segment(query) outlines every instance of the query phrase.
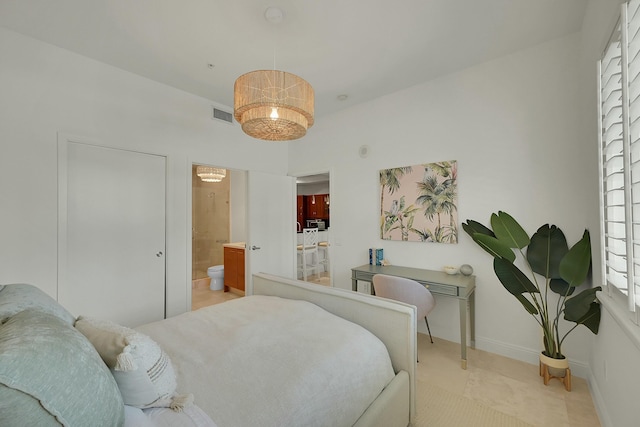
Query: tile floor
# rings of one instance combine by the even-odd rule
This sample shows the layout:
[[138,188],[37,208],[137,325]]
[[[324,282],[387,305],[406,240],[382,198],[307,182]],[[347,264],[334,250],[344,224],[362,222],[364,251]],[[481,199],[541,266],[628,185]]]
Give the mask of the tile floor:
[[324,285],[326,286],[330,286],[330,277],[328,272],[323,272],[316,275],[308,275],[307,278],[307,282]]
[[468,370],[460,369],[460,344],[434,338],[434,344],[430,343],[428,335],[419,333],[418,340],[419,363],[417,365],[417,378],[429,381],[440,387],[517,418],[534,426],[575,427],[599,427],[600,423],[585,379],[572,376],[572,392],[567,392],[560,380],[552,379],[546,387],[539,375],[539,366],[515,360],[477,349],[468,349]]
[[[242,292],[232,289],[228,292],[224,292],[223,290],[213,291],[209,289],[210,281],[209,277],[202,279],[193,280],[192,287],[192,310],[194,310],[243,296]],[[307,277],[307,282],[329,286],[330,282],[329,273],[321,273],[318,275],[311,275]]]
[[[417,366],[417,380],[426,380],[446,390],[474,400],[479,403],[515,417],[535,426],[574,427],[599,427],[600,425],[586,381],[581,378],[572,376],[572,392],[567,392],[558,380],[552,379],[546,387],[540,377],[538,366],[475,349],[468,349],[468,370],[463,370],[460,366],[460,349],[459,344],[434,337],[434,344],[430,343],[428,335],[419,333],[418,338],[419,362]],[[195,309],[243,296],[233,291],[227,292],[209,290],[208,284],[199,283],[192,291],[192,308]],[[317,283],[328,284],[328,277],[310,277],[309,281]],[[420,394],[416,397],[420,406]]]
[[192,292],[192,310],[194,310],[243,296],[243,293],[234,289],[227,292],[220,290],[213,291],[209,289],[210,279],[201,279],[193,281]]

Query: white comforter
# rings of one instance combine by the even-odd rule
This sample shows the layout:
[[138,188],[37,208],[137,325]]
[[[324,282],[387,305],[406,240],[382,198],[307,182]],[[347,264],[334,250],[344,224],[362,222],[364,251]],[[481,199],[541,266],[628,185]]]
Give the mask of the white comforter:
[[194,393],[196,404],[206,412],[219,427],[351,426],[394,376],[386,348],[380,340],[360,326],[333,315],[311,303],[266,296],[249,296],[136,328],[152,337],[170,356],[178,378],[178,393]]

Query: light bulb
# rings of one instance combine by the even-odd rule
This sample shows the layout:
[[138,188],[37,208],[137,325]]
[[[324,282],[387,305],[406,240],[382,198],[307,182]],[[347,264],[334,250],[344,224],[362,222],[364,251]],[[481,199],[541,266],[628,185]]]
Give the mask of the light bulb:
[[277,120],[279,118],[278,114],[277,109],[276,107],[272,107],[272,111],[270,115],[270,118],[273,120]]

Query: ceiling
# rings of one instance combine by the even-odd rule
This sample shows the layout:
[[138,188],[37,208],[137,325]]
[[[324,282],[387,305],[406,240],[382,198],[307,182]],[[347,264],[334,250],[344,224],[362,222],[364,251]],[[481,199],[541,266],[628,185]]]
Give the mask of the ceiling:
[[296,177],[296,183],[300,185],[311,184],[325,183],[329,182],[329,173],[322,173],[320,174],[316,174]]
[[[301,76],[313,85],[316,96],[316,117],[359,103],[580,30],[588,0],[398,0],[394,2],[376,0],[207,0],[0,0],[0,25],[24,34],[200,96],[232,108],[234,80],[240,75],[256,69],[281,69]],[[269,6],[281,8],[284,20],[277,25],[266,20],[265,11]],[[347,95],[346,100],[338,100],[339,95]]]

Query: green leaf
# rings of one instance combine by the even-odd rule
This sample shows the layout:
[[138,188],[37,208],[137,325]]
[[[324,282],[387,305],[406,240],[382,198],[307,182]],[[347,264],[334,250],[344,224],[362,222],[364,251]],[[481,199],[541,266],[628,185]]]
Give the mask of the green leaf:
[[[582,324],[588,328],[593,333],[597,335],[598,334],[601,315],[601,308],[599,303],[594,301],[590,304],[589,309],[586,314],[575,322],[579,324]],[[565,314],[565,319],[570,320],[567,319]]]
[[473,220],[467,220],[467,222],[462,224],[464,231],[472,237],[477,233],[483,234],[495,237],[495,235],[492,230],[491,230],[485,226],[478,222]]
[[591,305],[596,299],[596,292],[602,289],[599,285],[598,287],[586,289],[576,295],[565,301],[565,313],[564,318],[569,321],[580,323],[581,318],[587,315],[590,309]]
[[529,245],[530,239],[526,232],[515,219],[505,212],[499,211],[498,214],[492,214],[491,219],[491,225],[496,236],[500,241],[512,248],[516,248],[521,249]]
[[537,315],[538,311],[534,305],[523,295],[521,294],[517,294],[519,295],[515,295],[515,296],[521,303],[529,313],[533,315]]
[[517,296],[524,293],[539,293],[538,289],[525,274],[512,263],[502,258],[494,258],[494,270],[496,275],[505,288],[513,295]]
[[590,236],[588,230],[585,230],[581,239],[565,254],[560,263],[559,268],[560,276],[571,286],[579,286],[585,281],[589,273],[591,266],[591,251]]
[[486,251],[491,255],[496,258],[504,258],[512,262],[515,261],[516,256],[512,250],[512,249],[507,246],[503,243],[495,238],[484,234],[477,233],[472,236],[475,242]]
[[562,279],[551,279],[549,285],[551,290],[556,293],[563,296],[569,296],[573,294],[575,290],[575,287],[571,286],[565,281]]
[[560,278],[559,266],[562,259],[568,251],[568,247],[565,236],[561,230],[554,225],[550,226],[546,224],[539,228],[533,236],[527,250],[527,259],[533,271],[547,278]]

